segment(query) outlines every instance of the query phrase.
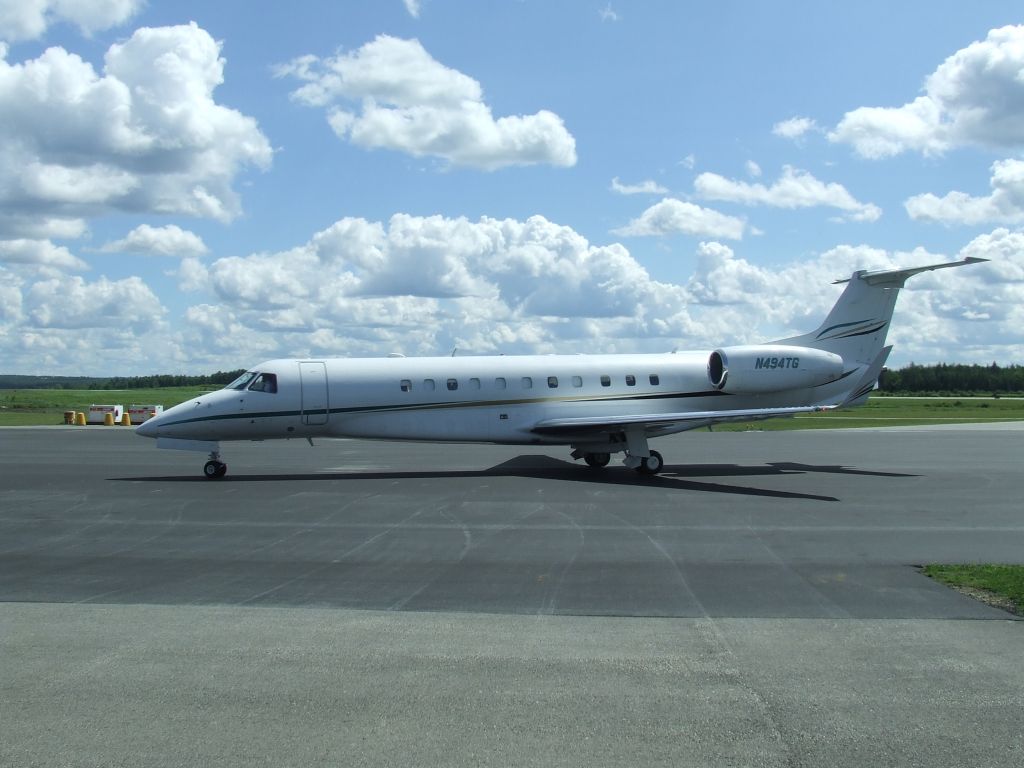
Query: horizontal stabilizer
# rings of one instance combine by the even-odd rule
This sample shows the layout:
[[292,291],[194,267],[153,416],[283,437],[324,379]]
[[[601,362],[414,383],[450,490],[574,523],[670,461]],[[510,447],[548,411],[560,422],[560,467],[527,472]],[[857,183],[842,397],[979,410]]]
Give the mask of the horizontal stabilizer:
[[988,261],[988,259],[976,257],[968,257],[960,261],[942,263],[906,269],[870,272],[866,270],[860,270],[854,273],[851,278],[837,280],[832,284],[840,284],[849,282],[854,279],[860,279],[871,285],[891,285],[902,288],[908,278],[918,273]]

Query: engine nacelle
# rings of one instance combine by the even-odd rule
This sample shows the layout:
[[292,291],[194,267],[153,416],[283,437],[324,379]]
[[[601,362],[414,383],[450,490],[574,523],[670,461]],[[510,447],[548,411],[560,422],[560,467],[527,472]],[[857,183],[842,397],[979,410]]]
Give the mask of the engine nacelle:
[[732,394],[755,394],[818,386],[839,379],[843,373],[843,358],[836,354],[812,348],[780,345],[750,345],[729,347],[716,350],[711,353],[708,364],[708,377],[713,388]]

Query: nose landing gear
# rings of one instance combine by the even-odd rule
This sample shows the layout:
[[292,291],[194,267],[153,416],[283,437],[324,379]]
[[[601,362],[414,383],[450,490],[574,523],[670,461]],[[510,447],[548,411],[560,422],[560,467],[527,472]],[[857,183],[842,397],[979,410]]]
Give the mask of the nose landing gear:
[[207,479],[220,479],[225,476],[227,469],[227,465],[220,461],[219,453],[214,451],[210,453],[210,460],[205,464],[203,469],[204,475]]

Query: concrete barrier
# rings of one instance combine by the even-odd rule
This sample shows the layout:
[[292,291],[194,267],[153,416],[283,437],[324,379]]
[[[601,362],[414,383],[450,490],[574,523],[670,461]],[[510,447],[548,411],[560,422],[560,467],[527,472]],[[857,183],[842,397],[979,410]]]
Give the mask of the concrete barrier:
[[106,416],[109,414],[115,423],[121,419],[124,412],[123,404],[91,404],[88,410],[88,424],[107,424]]
[[131,423],[134,425],[142,424],[147,420],[162,413],[164,409],[162,404],[130,404],[127,412],[131,418]]

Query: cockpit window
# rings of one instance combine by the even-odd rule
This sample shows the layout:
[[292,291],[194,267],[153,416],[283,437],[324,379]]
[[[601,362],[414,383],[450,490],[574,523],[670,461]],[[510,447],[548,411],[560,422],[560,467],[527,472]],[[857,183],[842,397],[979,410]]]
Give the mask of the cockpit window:
[[268,393],[277,393],[277,378],[276,374],[270,373],[261,373],[249,387],[249,391],[258,391]]
[[225,386],[225,389],[244,390],[251,381],[257,376],[257,372],[246,372],[237,378],[237,379]]

